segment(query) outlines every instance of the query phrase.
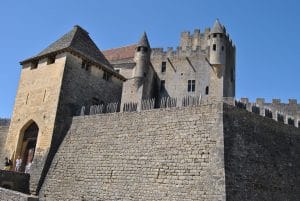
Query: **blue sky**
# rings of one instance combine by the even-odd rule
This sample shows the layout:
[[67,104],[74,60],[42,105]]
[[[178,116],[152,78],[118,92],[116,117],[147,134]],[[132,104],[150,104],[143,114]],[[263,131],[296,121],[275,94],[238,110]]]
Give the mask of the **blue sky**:
[[247,97],[253,100],[258,97],[262,97],[269,101],[273,98],[281,98],[284,103],[290,98],[296,98],[300,102],[299,84],[300,66],[299,62],[300,54],[300,0],[253,0],[249,1],[235,0],[216,0],[212,1],[192,0],[151,0],[147,1],[137,0],[60,0],[43,1],[39,0],[17,1],[1,1],[0,10],[0,22],[1,26],[0,37],[1,72],[0,77],[0,117],[10,117],[12,112],[21,69],[18,62],[36,54],[51,43],[70,30],[77,24],[85,28],[101,50],[134,43],[138,40],[143,31],[147,32],[152,47],[178,47],[180,32],[185,31],[192,31],[197,28],[203,31],[206,27],[210,27],[217,17],[226,26],[227,30],[237,47],[236,84],[236,98]]

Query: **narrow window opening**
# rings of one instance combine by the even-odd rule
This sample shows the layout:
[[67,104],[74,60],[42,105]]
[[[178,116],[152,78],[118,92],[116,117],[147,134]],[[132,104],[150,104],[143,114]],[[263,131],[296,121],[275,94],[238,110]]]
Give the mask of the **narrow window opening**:
[[213,38],[216,38],[217,36],[217,34],[213,34]]
[[52,56],[48,57],[47,61],[47,65],[55,63],[55,56]]
[[161,69],[162,74],[163,73],[166,72],[166,62],[162,62]]
[[33,61],[32,63],[31,61],[31,65],[30,69],[37,69],[38,65],[38,61]]
[[221,38],[223,38],[223,35],[221,34],[218,36]]
[[141,47],[137,47],[137,52],[140,52],[141,51]]
[[224,51],[224,46],[221,47],[222,51]]
[[28,104],[29,94],[29,92],[27,95],[25,104],[27,105]]
[[216,44],[213,44],[213,51],[216,51]]
[[46,89],[44,90],[43,103],[45,101],[46,93]]
[[209,93],[209,87],[207,86],[205,90],[205,94],[208,95]]
[[165,89],[165,80],[161,80],[160,89],[160,91],[164,91]]
[[298,121],[298,128],[300,128],[300,121]]

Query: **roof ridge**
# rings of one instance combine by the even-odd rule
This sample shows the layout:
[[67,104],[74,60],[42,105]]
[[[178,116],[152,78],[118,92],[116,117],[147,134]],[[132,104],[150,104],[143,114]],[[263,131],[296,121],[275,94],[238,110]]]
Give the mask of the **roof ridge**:
[[127,45],[118,47],[110,48],[111,49],[102,50],[102,52],[112,50],[123,48],[127,47],[136,46],[139,44],[135,43],[133,44]]

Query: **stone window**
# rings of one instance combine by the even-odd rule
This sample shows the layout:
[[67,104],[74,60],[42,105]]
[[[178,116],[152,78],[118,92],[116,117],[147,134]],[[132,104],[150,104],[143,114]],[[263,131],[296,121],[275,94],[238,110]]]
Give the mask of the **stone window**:
[[165,80],[161,80],[160,88],[160,92],[161,91],[165,90]]
[[300,121],[298,121],[298,128],[300,128]]
[[37,69],[38,65],[38,61],[33,61],[32,60],[30,69]]
[[166,62],[164,62],[166,61],[162,62],[161,69],[161,71],[162,73],[166,72]]
[[223,35],[221,34],[218,36],[221,38],[223,38]]
[[222,45],[221,50],[224,51],[224,46],[223,47]]
[[213,34],[213,38],[216,38],[217,36],[217,34]]
[[87,70],[85,71],[89,71],[91,66],[88,62],[83,60],[81,66],[81,68]]
[[47,59],[47,65],[55,63],[55,55],[51,56],[50,55]]
[[105,71],[104,71],[103,75],[103,79],[107,81],[110,80],[110,79],[112,75],[109,73]]
[[209,89],[208,85],[205,89],[205,94],[208,95],[209,93]]
[[195,80],[188,80],[188,92],[194,92],[195,90]]
[[216,44],[213,44],[213,51],[216,51]]

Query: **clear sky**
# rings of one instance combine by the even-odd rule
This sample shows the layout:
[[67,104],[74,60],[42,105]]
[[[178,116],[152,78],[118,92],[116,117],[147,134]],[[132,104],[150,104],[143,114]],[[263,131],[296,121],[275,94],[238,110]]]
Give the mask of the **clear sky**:
[[152,47],[178,47],[180,32],[185,31],[192,31],[197,27],[202,31],[207,27],[211,27],[217,17],[224,25],[237,47],[236,84],[236,98],[248,97],[253,101],[258,97],[262,97],[269,101],[273,98],[281,98],[284,103],[290,98],[296,98],[300,102],[299,86],[300,64],[299,65],[300,53],[300,1],[296,0],[216,0],[212,1],[192,0],[87,0],[36,0],[20,1],[11,0],[0,2],[0,53],[1,57],[0,90],[0,117],[10,117],[12,112],[21,69],[19,62],[29,57],[33,56],[70,30],[77,24],[87,30],[92,38],[101,50],[136,43],[144,30],[146,31]]

